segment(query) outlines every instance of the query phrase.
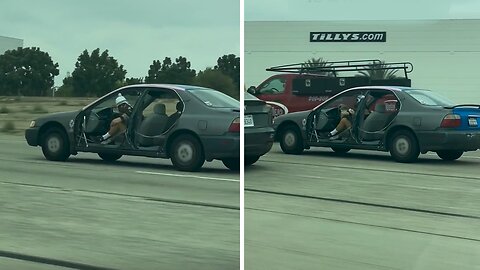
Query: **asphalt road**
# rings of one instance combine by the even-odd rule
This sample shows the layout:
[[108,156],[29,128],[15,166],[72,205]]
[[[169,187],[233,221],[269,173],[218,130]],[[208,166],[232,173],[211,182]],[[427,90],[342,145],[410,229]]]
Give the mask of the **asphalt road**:
[[39,147],[29,147],[21,136],[0,135],[0,269],[201,269],[240,269],[240,234],[239,175],[228,170],[219,162],[205,163],[204,170],[198,173],[187,173],[176,171],[168,160],[133,157],[123,157],[115,163],[105,163],[95,154],[81,153],[65,162],[53,162],[45,160]]
[[456,162],[444,162],[434,154],[421,155],[419,162],[412,164],[395,163],[386,152],[352,151],[341,156],[326,148],[309,149],[302,155],[285,155],[277,145],[257,163],[245,171],[245,269],[446,269],[480,269],[480,151],[467,153]]

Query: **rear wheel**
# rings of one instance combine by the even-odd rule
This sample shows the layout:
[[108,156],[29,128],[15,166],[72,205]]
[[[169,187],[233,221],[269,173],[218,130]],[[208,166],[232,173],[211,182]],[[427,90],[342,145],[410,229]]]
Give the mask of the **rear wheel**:
[[198,139],[191,135],[187,134],[177,136],[172,143],[170,150],[171,161],[174,166],[179,170],[184,171],[198,171],[203,165],[205,161],[205,158],[201,144]]
[[122,156],[122,154],[106,153],[98,153],[98,156],[104,160],[104,161],[111,162],[115,161],[121,158]]
[[45,135],[43,136],[42,145],[42,151],[44,155],[47,160],[58,161],[63,161],[67,160],[70,155],[69,142],[65,132],[57,128],[53,128],[46,131]]
[[249,166],[253,164],[259,160],[260,156],[245,156],[244,159],[244,166]]
[[463,155],[463,151],[445,150],[441,151],[437,151],[437,155],[442,159],[446,161],[451,161],[455,160],[459,158]]
[[350,148],[342,147],[331,147],[331,148],[335,153],[344,154],[350,151],[351,150]]
[[303,144],[303,140],[299,131],[295,126],[288,126],[281,131],[280,145],[283,152],[287,154],[300,154],[304,151]]
[[413,162],[417,160],[420,153],[418,143],[414,135],[410,131],[406,130],[400,130],[396,132],[391,137],[389,145],[390,151],[391,156],[398,162],[409,163]]
[[226,167],[233,171],[239,171],[240,169],[240,159],[238,158],[230,158],[228,159],[223,159],[222,162]]

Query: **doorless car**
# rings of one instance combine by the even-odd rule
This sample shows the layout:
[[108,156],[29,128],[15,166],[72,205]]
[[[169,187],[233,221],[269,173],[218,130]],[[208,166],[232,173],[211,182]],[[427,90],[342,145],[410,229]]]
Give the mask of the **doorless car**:
[[[230,169],[238,169],[240,161],[240,110],[238,101],[216,90],[194,86],[158,84],[129,85],[116,90],[102,97],[78,111],[46,115],[33,121],[24,134],[30,146],[41,146],[44,155],[48,160],[63,161],[80,152],[94,152],[107,161],[114,161],[125,155],[170,158],[177,170],[194,171],[201,169],[205,161],[220,160]],[[108,131],[112,120],[120,115],[115,102],[120,93],[133,108],[127,123],[127,129],[108,143],[100,142],[96,139]]]
[[[275,119],[276,137],[280,142],[282,150],[288,154],[300,154],[305,149],[316,146],[325,147],[330,147],[336,152],[347,152],[351,149],[359,149],[389,151],[392,157],[399,162],[413,162],[417,160],[419,153],[436,152],[439,157],[445,160],[454,160],[460,158],[465,151],[474,151],[480,148],[480,105],[457,105],[432,91],[403,87],[366,86],[349,89],[334,96],[322,104],[311,110],[279,116]],[[355,113],[350,117],[351,127],[343,131],[337,136],[329,136],[329,132],[336,128],[341,118],[339,108],[351,108]]]
[[[413,64],[409,62],[383,62],[379,60],[353,60],[349,61],[322,62],[318,64],[306,63],[292,64],[273,67],[266,69],[268,71],[278,72],[283,73],[274,75],[264,81],[257,87],[251,86],[248,91],[259,99],[264,100],[273,107],[275,111],[275,115],[279,115],[299,111],[309,110],[324,102],[329,98],[347,89],[360,86],[386,85],[405,86],[411,86],[411,81],[408,77],[408,73],[413,72]],[[371,76],[364,76],[369,73],[378,74],[396,74],[395,78],[383,79],[372,79]]]
[[254,164],[260,157],[268,152],[272,147],[274,139],[273,118],[273,111],[271,106],[267,105],[265,101],[260,100],[252,95],[246,92],[244,98],[244,134],[245,138],[244,147],[244,164],[247,166]]

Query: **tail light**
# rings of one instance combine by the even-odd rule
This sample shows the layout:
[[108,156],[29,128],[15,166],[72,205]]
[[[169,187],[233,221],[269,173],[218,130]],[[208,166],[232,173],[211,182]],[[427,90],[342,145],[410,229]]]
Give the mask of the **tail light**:
[[461,119],[460,115],[454,114],[449,114],[445,116],[442,121],[440,127],[445,128],[455,128],[461,126]]
[[240,117],[238,117],[234,119],[231,124],[228,130],[230,132],[240,132]]

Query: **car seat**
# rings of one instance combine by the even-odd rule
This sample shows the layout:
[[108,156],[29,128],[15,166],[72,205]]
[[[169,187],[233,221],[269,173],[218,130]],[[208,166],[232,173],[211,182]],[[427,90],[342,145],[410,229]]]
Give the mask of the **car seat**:
[[383,130],[391,120],[392,113],[386,111],[386,107],[385,102],[381,101],[383,102],[376,103],[374,111],[371,112],[364,121],[362,131],[362,136],[361,136],[363,140],[380,140],[383,135],[379,131]]
[[174,125],[181,115],[183,111],[184,107],[183,103],[180,101],[179,100],[176,104],[176,112],[168,117],[168,119],[165,130],[171,129],[169,128]]
[[142,146],[151,146],[155,145],[154,137],[159,135],[163,133],[167,125],[168,120],[168,116],[166,114],[166,109],[164,104],[159,103],[154,106],[153,111],[154,113],[148,116],[143,120],[138,129],[137,134],[138,143]]

